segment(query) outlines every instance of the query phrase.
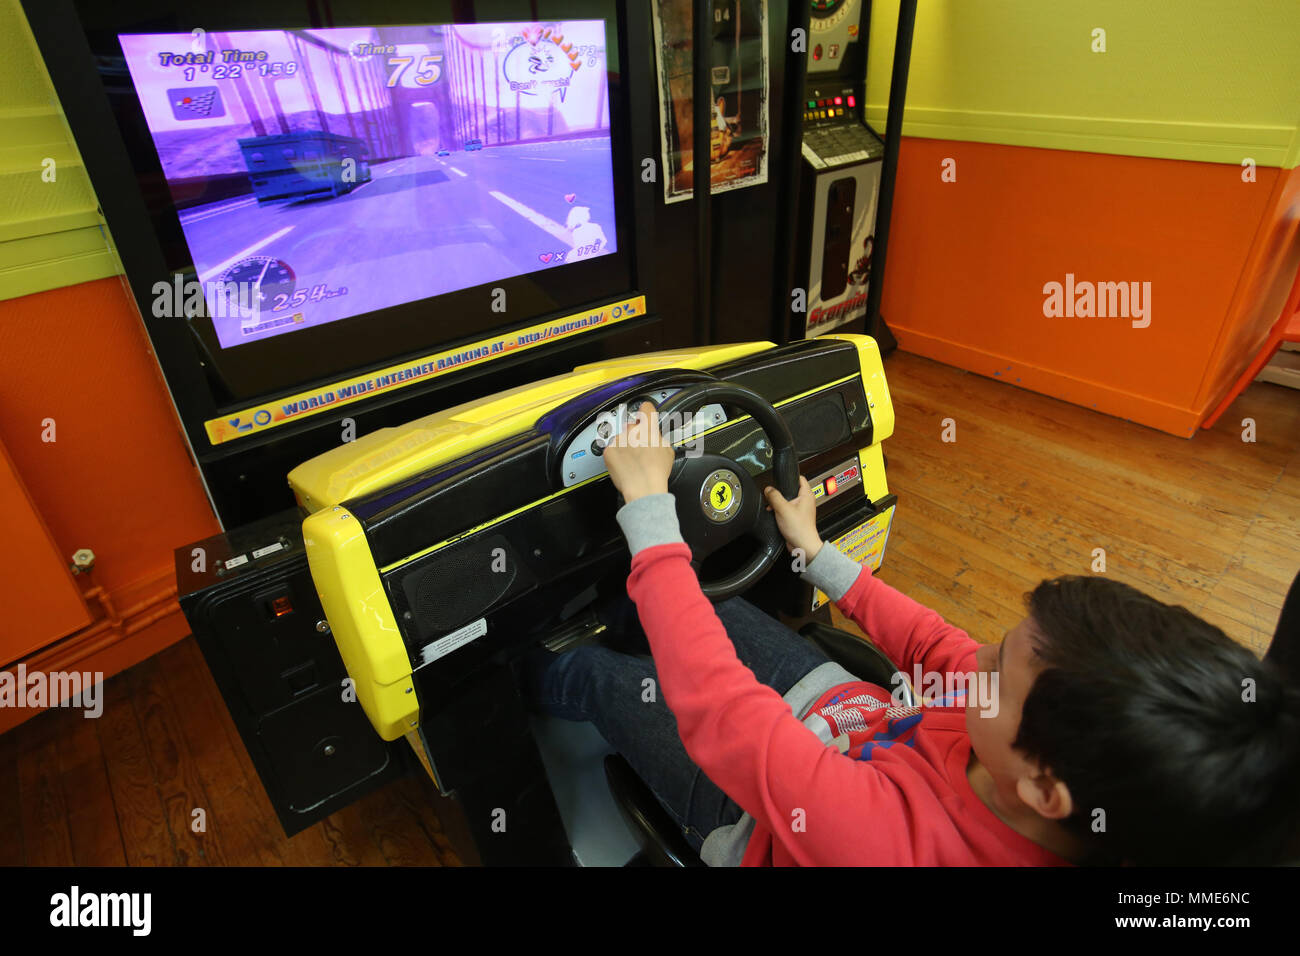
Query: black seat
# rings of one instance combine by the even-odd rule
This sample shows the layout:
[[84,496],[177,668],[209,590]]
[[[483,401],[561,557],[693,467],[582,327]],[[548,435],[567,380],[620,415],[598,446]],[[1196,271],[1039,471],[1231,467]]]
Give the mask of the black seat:
[[1300,574],[1297,574],[1284,601],[1275,634],[1265,655],[1265,659],[1277,665],[1293,683],[1300,680]]
[[637,839],[646,862],[653,866],[672,867],[702,867],[703,863],[671,816],[633,769],[624,757],[617,753],[607,755],[603,761],[607,783],[625,821]]
[[912,686],[907,679],[907,675],[897,669],[891,660],[868,639],[820,622],[813,621],[806,624],[800,629],[800,634],[822,650],[829,658],[860,679],[877,685],[892,692],[897,688],[899,698],[905,706],[914,706],[916,701]]
[[[611,754],[604,759],[604,768],[609,788],[624,819],[639,841],[645,860],[652,865],[683,867],[704,865],[667,811],[621,755]],[[868,640],[820,622],[809,622],[800,629],[800,634],[847,670],[861,679],[890,690],[894,689],[896,668],[888,658]],[[906,706],[916,702],[910,684],[904,679],[900,685],[900,694]]]
[[[1298,573],[1291,586],[1283,604],[1275,634],[1265,655],[1265,659],[1275,664],[1293,684],[1300,682],[1300,573]],[[1300,866],[1300,832],[1296,832],[1286,846],[1283,856],[1289,866]]]

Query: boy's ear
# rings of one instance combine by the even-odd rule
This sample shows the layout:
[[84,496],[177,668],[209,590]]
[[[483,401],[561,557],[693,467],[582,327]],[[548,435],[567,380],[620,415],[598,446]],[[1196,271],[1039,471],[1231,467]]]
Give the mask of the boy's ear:
[[1050,771],[1041,770],[1036,773],[1018,778],[1016,785],[1016,793],[1024,803],[1045,819],[1058,820],[1068,817],[1073,811],[1073,799],[1065,783],[1052,775]]

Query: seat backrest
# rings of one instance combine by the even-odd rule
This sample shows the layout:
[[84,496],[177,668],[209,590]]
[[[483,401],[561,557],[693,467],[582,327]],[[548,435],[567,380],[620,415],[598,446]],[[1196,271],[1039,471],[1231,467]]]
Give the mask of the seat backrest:
[[801,627],[799,633],[859,679],[876,685],[892,693],[896,691],[904,706],[914,706],[917,701],[906,674],[898,670],[890,659],[868,639],[817,621],[812,621]]
[[[1300,573],[1297,574],[1284,601],[1276,630],[1264,659],[1273,662],[1293,685],[1300,681]],[[1292,866],[1300,866],[1300,832],[1296,832],[1286,850],[1284,857]]]
[[1265,659],[1274,662],[1293,683],[1300,681],[1300,573],[1297,574],[1284,601],[1275,634],[1265,655]]

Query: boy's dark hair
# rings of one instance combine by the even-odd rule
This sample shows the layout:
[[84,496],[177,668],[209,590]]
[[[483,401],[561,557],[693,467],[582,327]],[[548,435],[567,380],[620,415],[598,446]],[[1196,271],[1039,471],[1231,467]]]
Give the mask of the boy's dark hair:
[[1063,823],[1094,851],[1091,861],[1142,865],[1245,864],[1277,862],[1300,825],[1300,694],[1274,662],[1262,660],[1183,607],[1166,605],[1125,584],[1099,577],[1070,576],[1042,582],[1026,599],[1037,633],[1032,639],[1040,671],[1025,699],[1015,747],[1045,766],[1069,787],[1077,810]]

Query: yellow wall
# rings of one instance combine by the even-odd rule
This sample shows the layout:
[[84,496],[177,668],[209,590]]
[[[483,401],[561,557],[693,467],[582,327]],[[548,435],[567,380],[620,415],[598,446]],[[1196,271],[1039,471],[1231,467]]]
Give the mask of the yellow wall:
[[[1262,166],[1295,167],[1300,160],[1300,0],[919,0],[903,132],[910,136],[1236,164],[1249,156]],[[866,99],[868,121],[883,132],[899,0],[875,0],[872,13]],[[1106,53],[1093,53],[1091,32],[1097,26],[1106,30]]]
[[[98,211],[96,199],[18,0],[0,0],[0,300],[119,274],[121,270]],[[53,182],[43,178],[46,159],[53,159]]]

